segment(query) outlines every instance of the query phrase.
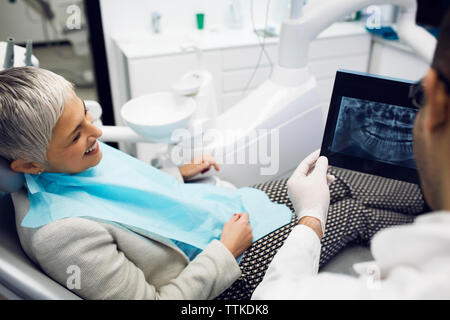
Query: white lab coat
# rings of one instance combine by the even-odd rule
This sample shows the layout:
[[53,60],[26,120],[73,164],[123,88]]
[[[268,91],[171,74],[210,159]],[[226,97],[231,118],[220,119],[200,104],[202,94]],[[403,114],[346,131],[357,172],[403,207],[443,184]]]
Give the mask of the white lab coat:
[[274,258],[267,271],[264,279],[254,292],[252,299],[450,299],[450,212],[437,212],[423,215],[416,218],[414,224],[388,228],[381,231],[375,235],[371,242],[371,251],[375,261],[353,265],[355,270],[359,274],[359,278],[341,274],[325,273],[317,273],[321,247],[319,239],[312,229],[303,225],[296,226]]

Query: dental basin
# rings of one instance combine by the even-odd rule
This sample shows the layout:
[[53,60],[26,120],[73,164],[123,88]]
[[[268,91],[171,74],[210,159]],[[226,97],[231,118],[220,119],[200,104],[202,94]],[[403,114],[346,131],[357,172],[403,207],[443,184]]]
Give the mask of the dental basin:
[[168,143],[172,143],[171,136],[173,131],[177,129],[189,129],[192,117],[197,108],[196,102],[192,98],[176,95],[170,92],[161,92],[157,93],[144,95],[129,101],[121,108],[121,116],[129,127],[137,133],[147,139],[154,142]]

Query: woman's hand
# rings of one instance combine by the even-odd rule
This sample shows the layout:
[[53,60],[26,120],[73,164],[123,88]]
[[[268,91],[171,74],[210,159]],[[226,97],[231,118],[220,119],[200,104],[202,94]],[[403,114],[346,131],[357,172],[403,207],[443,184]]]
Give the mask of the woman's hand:
[[208,171],[212,165],[217,170],[215,171],[219,171],[219,167],[214,159],[211,155],[202,155],[192,160],[191,163],[184,165],[180,167],[180,172],[183,177],[184,180],[191,178],[200,173],[204,173]]
[[224,244],[226,248],[230,251],[235,258],[242,254],[252,243],[253,236],[252,234],[252,230],[249,224],[249,217],[248,213],[239,213],[241,214],[236,214],[224,225],[220,241]]

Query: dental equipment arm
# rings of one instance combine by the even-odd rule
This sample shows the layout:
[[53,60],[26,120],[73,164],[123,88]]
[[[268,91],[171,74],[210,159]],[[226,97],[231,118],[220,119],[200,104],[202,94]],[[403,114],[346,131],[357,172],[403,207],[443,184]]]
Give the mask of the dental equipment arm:
[[9,38],[7,42],[7,44],[5,56],[4,61],[3,68],[6,69],[10,68],[14,66],[14,40],[13,38]]
[[148,139],[141,136],[134,131],[128,126],[104,126],[101,120],[102,112],[102,108],[100,104],[96,101],[90,100],[84,100],[86,108],[89,112],[94,120],[94,124],[101,129],[103,133],[100,140],[104,142],[130,142],[134,143],[141,142],[148,142]]
[[51,8],[50,4],[46,1],[42,0],[24,0],[25,4],[32,8],[35,12],[44,17],[50,21],[54,19],[55,15]]
[[26,49],[24,63],[27,66],[33,66],[32,57],[32,42],[31,40],[27,40],[26,45]]
[[[318,0],[310,4],[308,10],[303,11],[303,15],[297,19],[291,19],[287,20],[283,23],[280,36],[279,59],[279,66],[286,68],[302,68],[307,66],[309,45],[317,36],[335,21],[337,21],[345,16],[370,5],[389,4],[397,5],[401,7],[397,24],[397,31],[400,40],[410,47],[423,59],[428,62],[431,62],[436,42],[435,38],[424,29],[416,25],[415,20],[415,16],[417,8],[416,0],[364,0],[340,1]],[[299,8],[298,3],[303,0],[292,0],[292,7]],[[300,15],[291,11],[291,17]],[[301,12],[301,9],[296,9],[297,12]]]

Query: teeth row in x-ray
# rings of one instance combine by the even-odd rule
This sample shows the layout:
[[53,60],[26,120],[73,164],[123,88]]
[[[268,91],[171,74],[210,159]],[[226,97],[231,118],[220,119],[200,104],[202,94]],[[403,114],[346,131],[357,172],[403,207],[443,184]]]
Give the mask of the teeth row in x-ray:
[[413,158],[413,136],[412,134],[413,124],[416,113],[413,109],[370,101],[355,98],[343,97],[341,104],[341,113],[338,120],[337,126],[337,130],[344,130],[350,133],[350,137],[356,145],[375,158],[396,162],[405,161]]

